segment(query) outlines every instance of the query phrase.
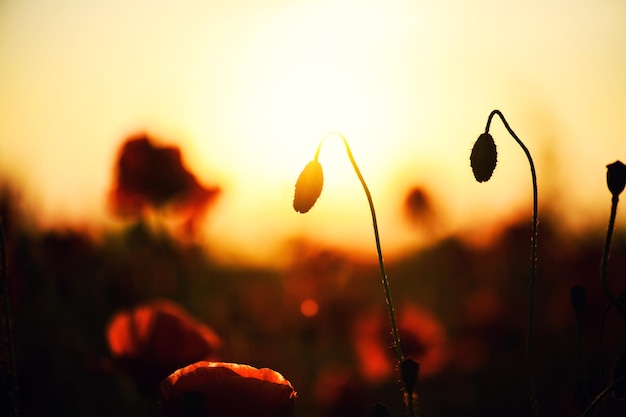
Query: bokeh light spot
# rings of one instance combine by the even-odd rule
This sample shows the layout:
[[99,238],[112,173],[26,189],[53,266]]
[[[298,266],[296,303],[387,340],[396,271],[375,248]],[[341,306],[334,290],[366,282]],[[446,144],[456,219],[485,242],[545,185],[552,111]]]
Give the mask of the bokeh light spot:
[[315,300],[311,299],[307,299],[303,301],[302,302],[300,306],[301,313],[306,317],[312,317],[316,315],[317,315],[319,308],[318,304]]

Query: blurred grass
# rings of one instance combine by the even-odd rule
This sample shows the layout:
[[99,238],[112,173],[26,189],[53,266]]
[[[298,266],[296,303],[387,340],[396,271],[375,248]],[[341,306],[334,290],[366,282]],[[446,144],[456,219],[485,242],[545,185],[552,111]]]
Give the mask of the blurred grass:
[[[330,252],[301,241],[289,266],[282,270],[227,268],[213,262],[202,247],[180,242],[139,222],[118,233],[110,233],[97,241],[81,230],[36,230],[12,193],[4,191],[0,207],[7,235],[8,271],[21,416],[158,416],[157,400],[138,389],[112,358],[105,339],[106,324],[117,311],[161,297],[178,303],[218,333],[224,342],[223,360],[276,369],[292,382],[299,394],[295,416],[367,415],[368,407],[380,401],[390,406],[394,416],[402,415],[399,383],[395,375],[375,382],[363,377],[353,338],[355,323],[366,313],[385,309],[376,259],[356,259],[349,253]],[[398,310],[409,303],[424,306],[434,313],[446,329],[449,355],[444,369],[418,381],[418,416],[527,416],[531,413],[523,367],[523,354],[527,315],[530,221],[513,219],[489,246],[475,247],[454,236],[388,265],[391,290]],[[599,392],[598,331],[601,314],[607,302],[600,286],[599,270],[604,230],[591,230],[580,236],[559,229],[555,219],[541,218],[539,233],[534,364],[539,402],[543,415],[580,415],[579,372],[575,346],[575,316],[569,300],[569,288],[578,284],[587,288],[587,306],[582,315],[583,353],[591,392]],[[617,226],[609,266],[609,282],[615,294],[626,292],[626,234]],[[613,361],[624,347],[625,335],[618,316],[609,315],[605,357]],[[309,298],[318,302],[319,313],[309,318],[300,313],[300,303]],[[608,398],[604,415],[626,415],[625,404]]]

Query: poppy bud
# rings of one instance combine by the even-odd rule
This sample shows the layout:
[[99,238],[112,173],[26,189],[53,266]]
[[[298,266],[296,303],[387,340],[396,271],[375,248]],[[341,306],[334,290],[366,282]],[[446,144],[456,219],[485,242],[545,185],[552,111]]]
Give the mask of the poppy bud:
[[400,365],[401,376],[404,384],[407,390],[409,395],[413,394],[415,390],[415,386],[419,375],[420,364],[416,361],[410,358],[405,358]]
[[576,313],[580,313],[584,308],[586,301],[586,289],[579,285],[574,285],[570,290],[570,297],[571,303]]
[[614,163],[607,165],[607,184],[610,191],[614,196],[618,196],[624,189],[626,185],[626,165],[619,161],[614,162]]
[[497,161],[497,153],[495,143],[492,137],[489,133],[482,133],[476,141],[472,149],[470,159],[471,165],[475,179],[479,182],[484,182],[489,180],[495,168]]
[[298,212],[305,213],[311,209],[321,194],[323,183],[323,172],[321,164],[316,160],[311,160],[305,167],[301,173],[296,183],[293,204],[294,209]]

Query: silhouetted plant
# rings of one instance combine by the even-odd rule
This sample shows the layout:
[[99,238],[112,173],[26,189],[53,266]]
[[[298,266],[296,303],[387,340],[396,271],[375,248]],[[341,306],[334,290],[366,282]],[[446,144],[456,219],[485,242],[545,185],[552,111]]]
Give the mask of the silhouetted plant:
[[500,118],[508,132],[515,140],[523,150],[529,162],[532,180],[533,192],[533,210],[532,225],[531,248],[531,271],[529,283],[529,303],[528,326],[525,354],[525,370],[529,379],[530,397],[532,409],[535,416],[539,415],[539,409],[530,365],[531,361],[531,355],[532,333],[534,317],[534,290],[536,270],[537,228],[538,197],[536,171],[530,152],[527,148],[511,128],[502,113],[498,110],[493,110],[489,115],[485,130],[478,138],[473,147],[470,157],[470,162],[475,178],[479,182],[484,182],[490,179],[497,162],[497,151],[493,137],[488,133],[492,119],[496,114]]
[[[615,297],[609,288],[607,281],[608,267],[608,262],[612,237],[614,229],[619,196],[626,186],[626,165],[619,161],[607,165],[607,175],[606,173],[607,186],[612,196],[610,213],[608,226],[603,249],[601,263],[601,284],[604,292],[610,301],[604,312],[601,319],[600,330],[600,345],[599,349],[600,361],[600,380],[603,384],[604,376],[604,361],[603,342],[606,319],[611,308],[615,306],[620,314],[626,326],[626,307],[623,297]],[[615,374],[615,365],[613,369],[613,374]],[[621,369],[624,367],[617,367]]]
[[[329,136],[336,135],[343,141],[347,155],[366,195],[371,213],[380,272],[390,319],[396,358],[398,365],[402,363],[404,359],[402,352],[398,329],[391,295],[388,280],[385,269],[379,235],[376,215],[372,197],[368,187],[354,158],[346,138],[340,133],[329,133],[321,139],[314,156],[313,160],[306,165],[296,182],[293,205],[294,209],[298,212],[305,213],[311,209],[321,194],[323,183],[323,172],[322,167],[318,160],[322,145]],[[414,415],[412,408],[407,403],[406,405],[410,415]],[[408,392],[407,388],[403,385],[404,392]]]
[[619,200],[619,196],[624,189],[626,184],[626,166],[618,160],[614,163],[607,165],[607,185],[612,195],[610,216],[603,252],[601,266],[601,280],[603,289],[612,304],[616,305],[626,320],[625,310],[622,302],[617,299],[611,292],[607,283],[608,259],[610,250],[610,246],[615,224],[616,213]]

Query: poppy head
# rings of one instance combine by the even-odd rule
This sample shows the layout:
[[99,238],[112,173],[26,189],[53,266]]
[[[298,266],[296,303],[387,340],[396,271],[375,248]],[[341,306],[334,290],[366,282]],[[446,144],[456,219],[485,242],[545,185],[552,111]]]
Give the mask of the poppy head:
[[165,417],[202,416],[243,416],[270,417],[292,417],[297,395],[292,385],[279,373],[267,368],[258,369],[248,365],[230,363],[201,361],[177,370],[160,383],[160,407]]
[[624,189],[626,185],[626,165],[619,161],[614,162],[614,163],[607,165],[607,184],[609,189],[611,193],[615,196],[619,195]]
[[476,141],[471,151],[470,160],[471,165],[475,179],[479,182],[484,182],[490,179],[497,163],[497,152],[495,143],[492,136],[488,133],[482,133]]
[[321,193],[323,185],[323,172],[321,164],[316,160],[311,160],[305,167],[301,173],[296,183],[293,204],[294,209],[298,212],[305,213],[311,209],[319,197]]
[[109,348],[118,366],[129,374],[141,389],[156,392],[159,382],[176,369],[199,360],[216,360],[221,346],[221,341],[215,332],[192,317],[178,305],[166,300],[159,300],[152,303],[139,306],[133,310],[118,312],[109,323],[106,333]]
[[201,211],[219,195],[220,189],[216,187],[208,188],[200,184],[196,177],[184,164],[180,149],[174,146],[159,146],[153,143],[152,139],[145,134],[141,134],[127,139],[121,147],[115,167],[115,184],[110,196],[111,208],[115,214],[121,217],[139,217],[149,208],[171,207],[177,212],[183,209],[195,208],[197,212]]

